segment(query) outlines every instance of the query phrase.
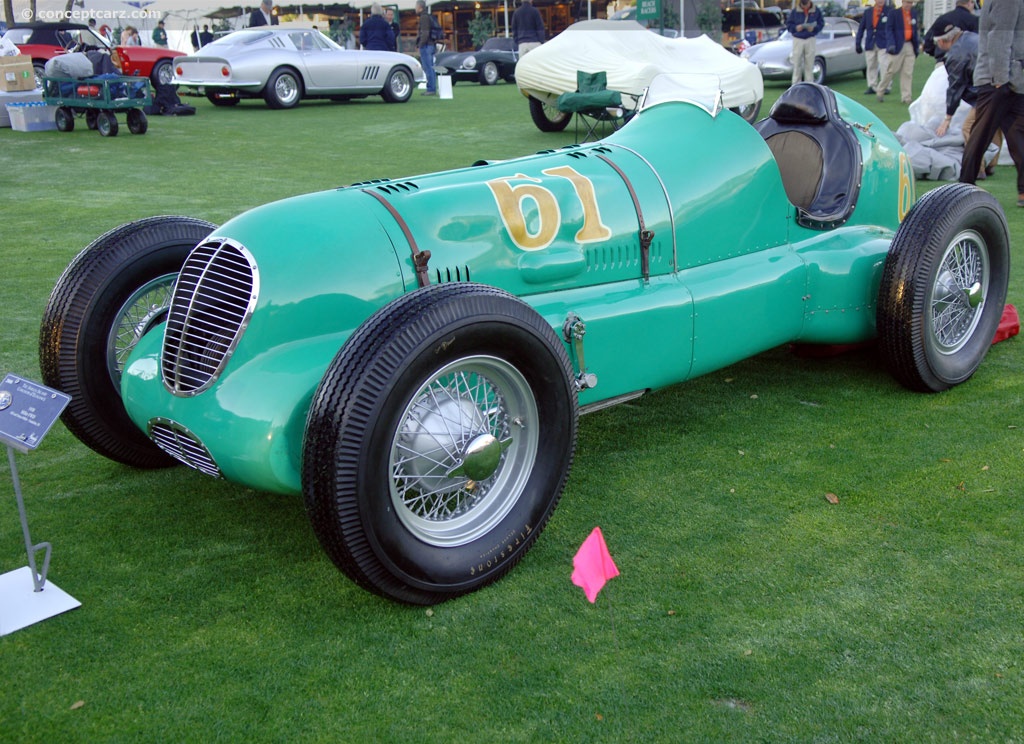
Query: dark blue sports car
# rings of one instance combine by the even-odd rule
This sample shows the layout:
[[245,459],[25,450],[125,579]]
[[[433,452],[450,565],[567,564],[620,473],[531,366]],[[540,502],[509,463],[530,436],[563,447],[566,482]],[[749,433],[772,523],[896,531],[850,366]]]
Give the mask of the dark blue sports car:
[[500,79],[513,83],[518,54],[512,39],[504,37],[493,37],[484,42],[479,50],[471,52],[452,52],[439,54],[435,61],[435,68],[439,74],[449,74],[453,83],[460,81],[477,81],[483,85],[493,85]]

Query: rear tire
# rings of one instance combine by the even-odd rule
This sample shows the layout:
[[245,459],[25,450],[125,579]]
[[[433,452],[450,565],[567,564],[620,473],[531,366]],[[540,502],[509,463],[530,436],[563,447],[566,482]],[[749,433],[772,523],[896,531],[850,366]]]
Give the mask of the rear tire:
[[162,85],[170,85],[173,78],[173,69],[170,61],[165,59],[155,63],[151,71],[150,79],[154,87]]
[[109,459],[136,467],[164,467],[176,464],[139,430],[128,416],[120,396],[120,380],[125,361],[139,339],[165,317],[176,277],[189,252],[216,227],[208,222],[182,217],[155,217],[123,225],[103,235],[78,254],[56,283],[44,312],[39,337],[40,366],[44,384],[71,395],[71,401],[61,417],[70,432],[90,448]]
[[264,90],[264,100],[270,109],[287,109],[295,107],[302,98],[302,83],[297,73],[288,67],[274,71],[268,80]]
[[967,380],[977,369],[991,345],[1003,311],[1007,291],[1010,258],[1007,222],[999,202],[985,191],[969,184],[949,184],[929,192],[914,206],[897,231],[885,264],[879,293],[877,322],[881,354],[892,375],[904,386],[921,392],[940,392]]

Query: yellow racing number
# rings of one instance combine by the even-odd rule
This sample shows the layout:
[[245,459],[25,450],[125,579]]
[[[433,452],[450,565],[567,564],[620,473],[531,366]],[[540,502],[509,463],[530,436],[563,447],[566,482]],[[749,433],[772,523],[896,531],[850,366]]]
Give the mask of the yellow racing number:
[[899,176],[898,199],[898,218],[901,223],[914,204],[914,176],[910,160],[905,153],[900,152],[899,157]]
[[[542,185],[543,180],[518,173],[513,175],[491,180],[486,183],[493,194],[503,223],[514,244],[522,250],[531,251],[541,250],[551,244],[561,226],[561,211],[556,197],[550,189]],[[574,237],[577,243],[585,243],[608,239],[612,231],[602,222],[596,196],[596,191],[591,180],[566,165],[542,171],[543,175],[568,180],[572,186],[583,211],[583,224]]]

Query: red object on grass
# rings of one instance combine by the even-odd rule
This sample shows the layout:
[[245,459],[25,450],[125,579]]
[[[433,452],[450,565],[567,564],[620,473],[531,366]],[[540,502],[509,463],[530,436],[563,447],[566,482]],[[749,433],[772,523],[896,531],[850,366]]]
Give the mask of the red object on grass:
[[574,570],[572,576],[572,582],[583,589],[589,601],[594,604],[598,594],[608,580],[620,574],[608,550],[601,531],[599,527],[595,527],[593,531],[583,543],[573,559]]
[[1016,308],[1011,304],[1007,304],[1004,308],[1000,322],[992,342],[994,344],[1004,340],[1019,333],[1020,325],[1018,314]]

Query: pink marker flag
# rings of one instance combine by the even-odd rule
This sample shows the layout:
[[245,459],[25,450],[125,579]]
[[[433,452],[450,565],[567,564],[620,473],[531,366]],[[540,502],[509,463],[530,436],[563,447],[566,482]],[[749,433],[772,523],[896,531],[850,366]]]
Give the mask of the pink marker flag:
[[572,576],[572,582],[583,589],[589,601],[595,603],[598,594],[608,580],[620,574],[608,550],[600,528],[596,526],[591,534],[587,537],[574,557],[573,561],[574,569]]

